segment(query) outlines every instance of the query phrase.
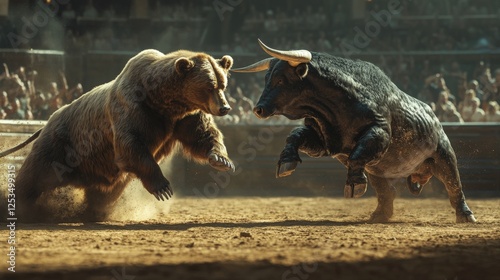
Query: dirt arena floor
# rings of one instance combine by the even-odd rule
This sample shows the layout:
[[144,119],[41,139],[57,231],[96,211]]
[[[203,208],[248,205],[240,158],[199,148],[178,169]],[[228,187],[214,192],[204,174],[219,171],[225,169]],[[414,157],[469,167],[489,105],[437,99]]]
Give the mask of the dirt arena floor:
[[[500,199],[469,199],[469,203],[478,220],[478,224],[454,224],[454,213],[447,199],[399,198],[395,201],[395,216],[390,224],[369,224],[365,222],[377,202],[374,197],[351,200],[340,198],[311,197],[253,198],[221,198],[213,199],[175,198],[164,205],[169,210],[143,221],[126,220],[101,223],[43,224],[22,224],[16,228],[17,249],[15,273],[8,272],[5,260],[1,261],[0,279],[136,279],[316,279],[434,279],[438,280],[485,279],[500,279]],[[5,242],[9,233],[3,225],[0,234]],[[5,249],[1,256],[6,259]]]

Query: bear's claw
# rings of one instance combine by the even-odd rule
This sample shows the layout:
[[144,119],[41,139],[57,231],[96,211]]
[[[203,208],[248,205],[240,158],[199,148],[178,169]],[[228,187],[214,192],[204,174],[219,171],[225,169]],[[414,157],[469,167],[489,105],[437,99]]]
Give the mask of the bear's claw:
[[151,192],[158,201],[163,201],[167,200],[173,196],[173,192],[168,181],[166,181],[156,190],[152,192]]
[[235,171],[235,167],[231,160],[223,156],[215,154],[216,153],[211,153],[208,157],[209,164],[214,168],[220,171],[228,171],[230,170],[234,172]]

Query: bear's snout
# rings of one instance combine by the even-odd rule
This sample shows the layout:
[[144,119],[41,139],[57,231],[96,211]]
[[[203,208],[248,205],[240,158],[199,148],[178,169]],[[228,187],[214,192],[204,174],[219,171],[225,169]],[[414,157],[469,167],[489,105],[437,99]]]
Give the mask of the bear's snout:
[[222,107],[219,110],[219,115],[222,116],[226,115],[231,109],[231,107],[227,105]]
[[214,94],[211,105],[211,109],[210,110],[213,115],[222,116],[227,115],[228,113],[231,109],[223,91],[219,90]]

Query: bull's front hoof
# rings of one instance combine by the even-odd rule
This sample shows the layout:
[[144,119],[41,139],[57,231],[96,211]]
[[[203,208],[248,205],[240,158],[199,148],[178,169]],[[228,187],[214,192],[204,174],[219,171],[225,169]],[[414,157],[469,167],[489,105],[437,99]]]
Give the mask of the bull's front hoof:
[[365,183],[363,184],[346,184],[344,188],[344,197],[347,198],[358,198],[362,197],[367,190],[367,184]]
[[284,162],[278,163],[277,171],[276,172],[276,176],[277,178],[284,177],[291,175],[295,170],[299,162],[300,161],[294,161],[290,162]]
[[344,189],[344,197],[347,198],[358,198],[364,195],[364,194],[367,190],[367,178],[364,172],[348,172],[348,175],[346,183]]

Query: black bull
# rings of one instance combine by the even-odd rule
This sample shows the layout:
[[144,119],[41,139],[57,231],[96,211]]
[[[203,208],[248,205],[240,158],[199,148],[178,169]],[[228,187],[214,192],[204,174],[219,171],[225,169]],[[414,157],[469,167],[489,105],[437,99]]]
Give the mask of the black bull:
[[455,153],[439,121],[429,106],[403,92],[376,66],[368,62],[351,60],[303,50],[281,51],[267,47],[259,40],[261,47],[272,57],[243,68],[233,69],[234,72],[254,72],[266,70],[265,88],[253,112],[260,118],[267,118],[273,115],[283,115],[290,119],[304,119],[304,125],[296,128],[289,135],[278,162],[277,177],[289,176],[301,160],[298,153],[300,151],[312,157],[334,157],[347,167],[347,177],[344,193],[346,197],[360,197],[365,193],[368,179],[376,192],[379,204],[371,217],[372,222],[386,222],[392,215],[396,191],[390,182],[398,178],[407,178],[408,187],[413,194],[419,194],[423,185],[434,175],[445,185],[452,207],[456,210],[456,222],[476,222],[475,218],[465,201],[460,180]]

